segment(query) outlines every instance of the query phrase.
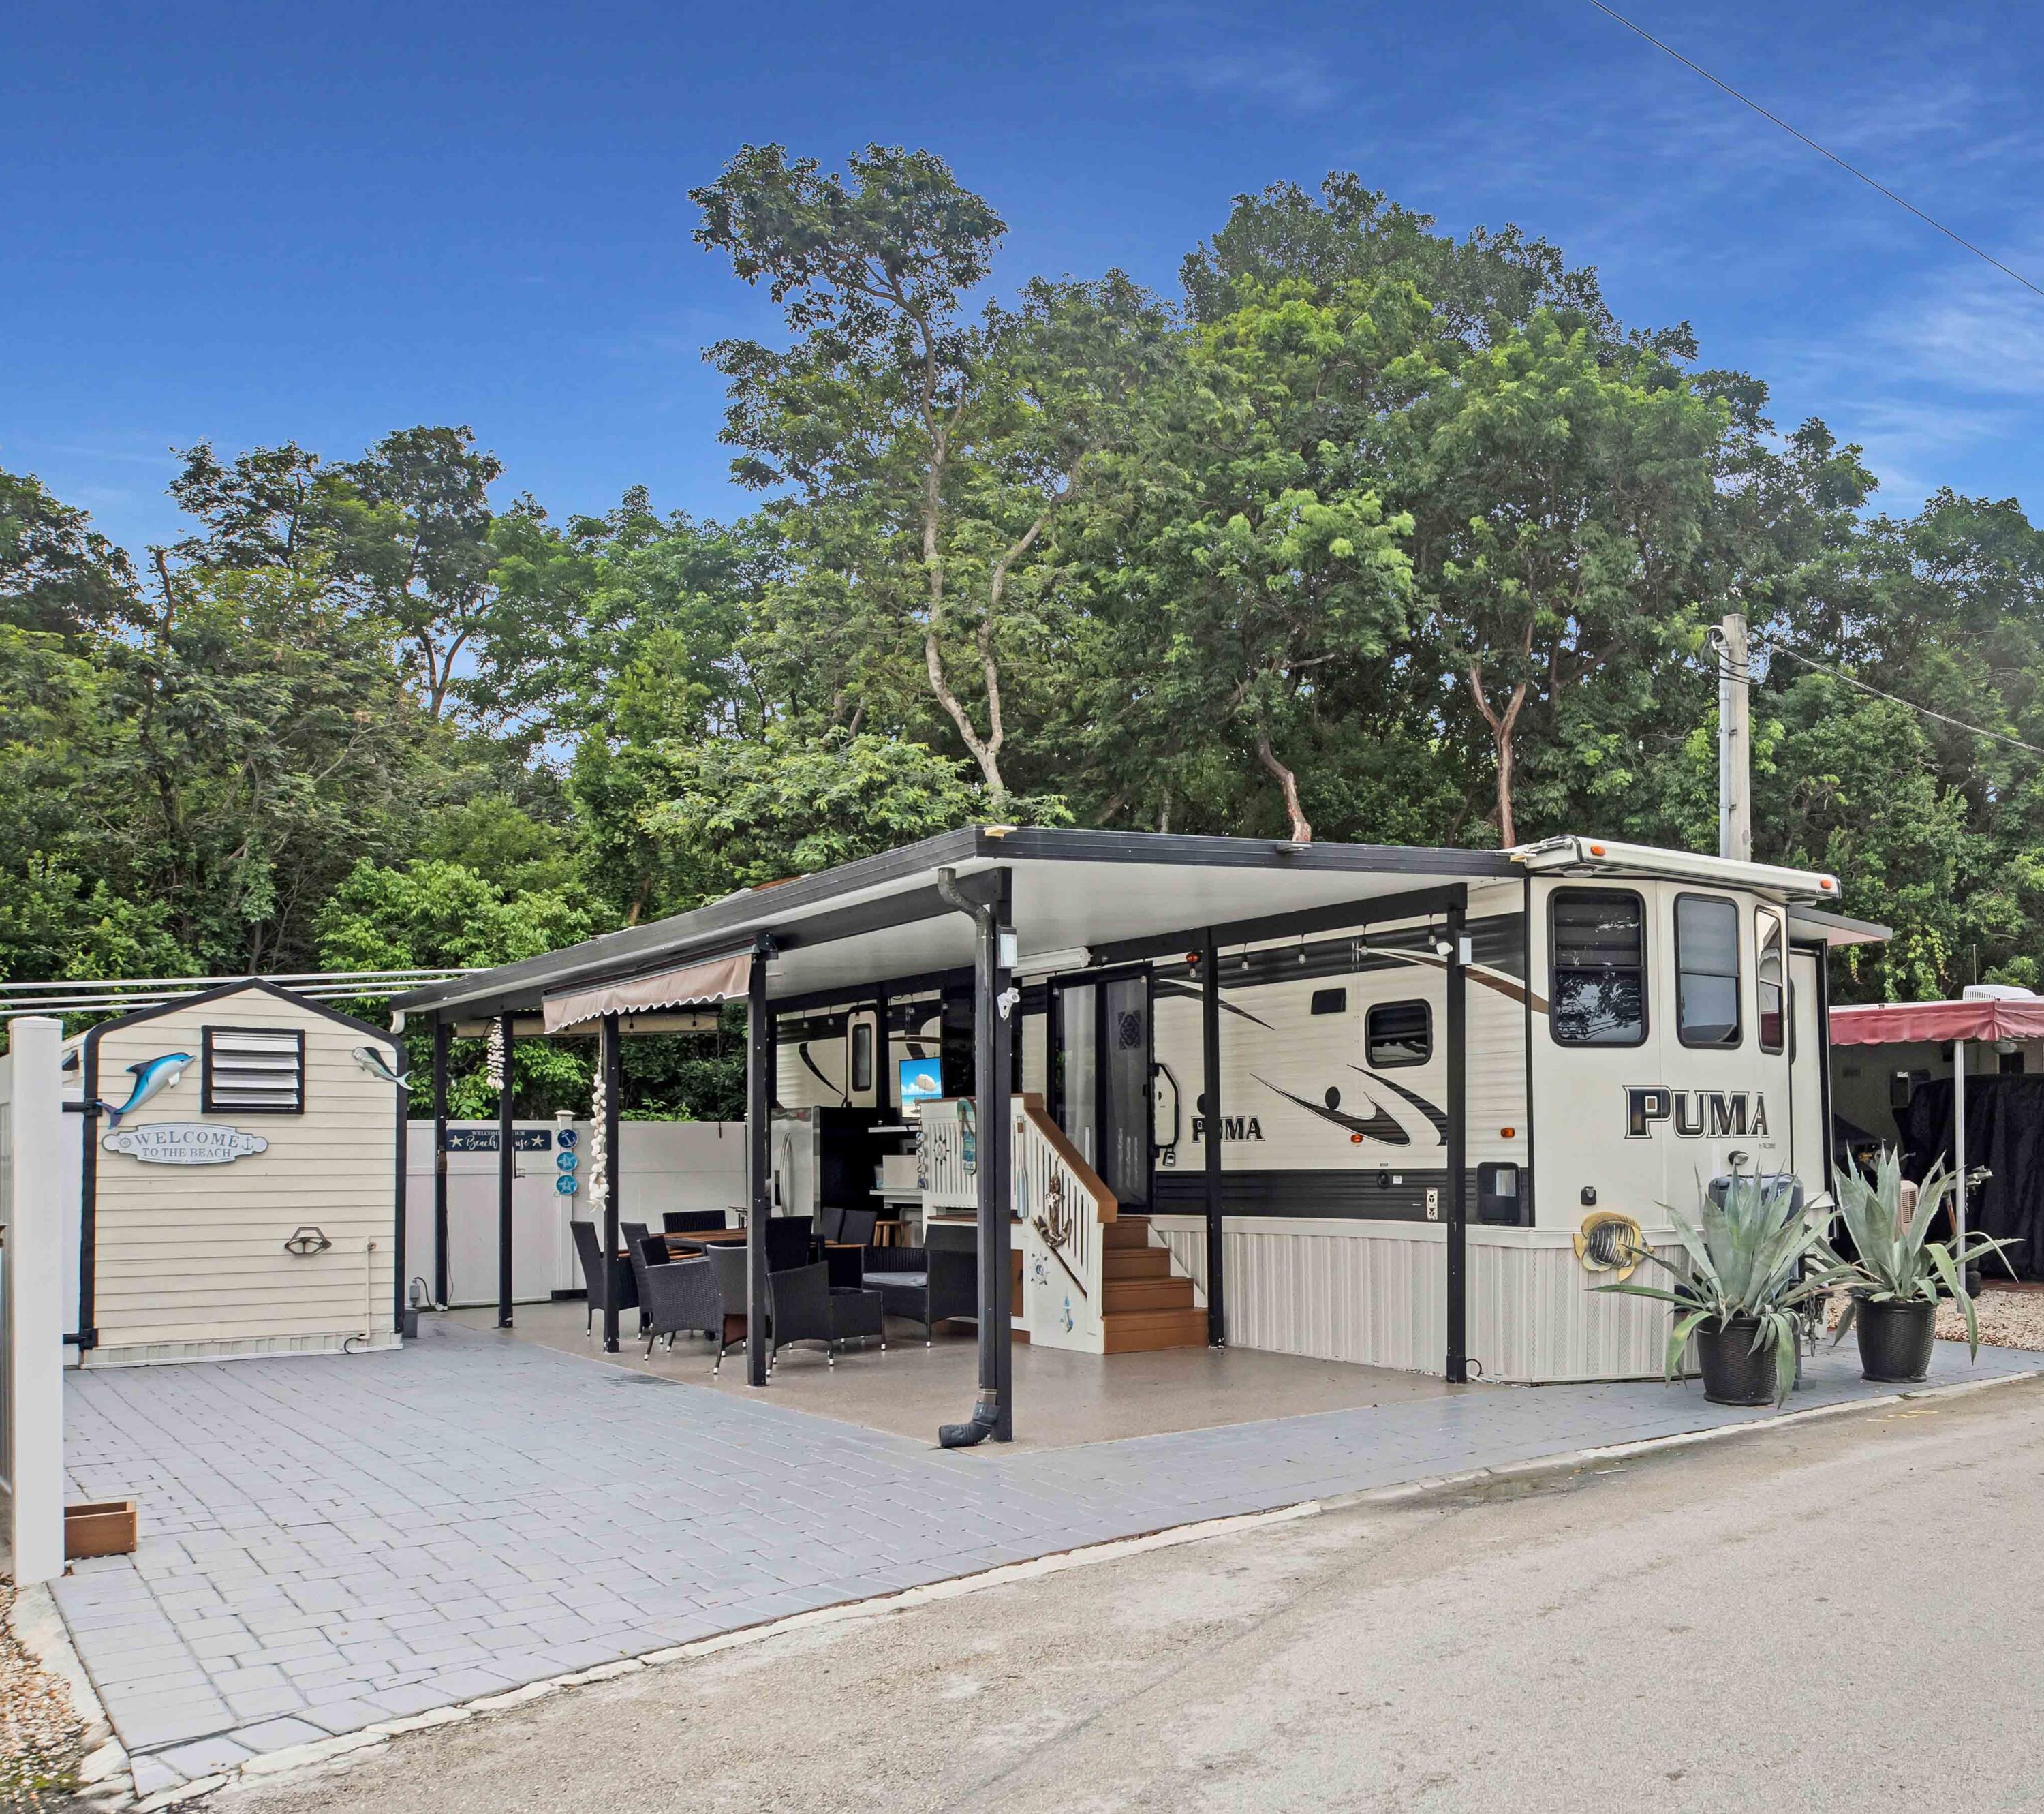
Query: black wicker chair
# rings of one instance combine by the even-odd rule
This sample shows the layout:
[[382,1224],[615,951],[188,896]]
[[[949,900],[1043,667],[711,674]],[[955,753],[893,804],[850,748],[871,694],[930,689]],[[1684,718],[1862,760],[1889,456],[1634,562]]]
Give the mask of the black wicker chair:
[[748,1288],[748,1259],[745,1246],[732,1242],[712,1247],[705,1252],[719,1300],[714,1337],[719,1345],[712,1373],[719,1374],[722,1359],[728,1348],[746,1340]]
[[712,1332],[721,1314],[720,1295],[709,1263],[705,1259],[664,1259],[665,1246],[660,1237],[647,1236],[632,1247],[633,1270],[639,1293],[649,1357],[655,1341],[664,1335],[671,1350],[674,1335],[688,1331]]
[[827,1265],[819,1262],[769,1272],[767,1282],[770,1370],[782,1348],[797,1342],[816,1341],[824,1346],[828,1365],[836,1365],[832,1292]]
[[978,1316],[978,1247],[976,1228],[935,1224],[926,1228],[924,1247],[866,1249],[866,1284],[880,1293],[888,1314],[920,1323],[925,1328],[925,1347],[931,1345],[935,1323],[955,1316]]
[[878,1289],[833,1288],[829,1292],[832,1344],[855,1339],[863,1341],[871,1336],[878,1337],[881,1351],[886,1352],[885,1301]]
[[842,1212],[840,1232],[834,1238],[861,1247],[870,1246],[878,1220],[878,1211],[870,1208],[847,1209]]
[[[628,1255],[636,1251],[641,1242],[650,1237],[649,1226],[643,1222],[620,1221],[620,1229]],[[663,1243],[656,1251],[655,1263],[663,1263],[670,1255]]]
[[593,1332],[594,1315],[609,1308],[613,1302],[620,1312],[639,1308],[640,1301],[635,1274],[628,1262],[614,1257],[605,1266],[595,1224],[587,1220],[571,1220],[571,1230],[585,1279],[586,1300],[586,1332]]
[[815,1229],[809,1218],[800,1216],[773,1216],[763,1224],[767,1269],[770,1274],[797,1268],[813,1262],[816,1252]]

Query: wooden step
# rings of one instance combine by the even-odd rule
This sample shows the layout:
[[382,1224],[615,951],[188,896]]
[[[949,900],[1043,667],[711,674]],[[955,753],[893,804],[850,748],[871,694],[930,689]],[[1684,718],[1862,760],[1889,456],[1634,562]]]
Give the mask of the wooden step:
[[1143,1247],[1150,1244],[1150,1224],[1147,1216],[1118,1216],[1116,1220],[1103,1224],[1103,1245],[1108,1250]]
[[1108,1280],[1168,1277],[1170,1268],[1170,1250],[1161,1247],[1124,1247],[1108,1248],[1101,1255],[1103,1278]]
[[1119,1312],[1177,1310],[1193,1308],[1194,1301],[1193,1282],[1187,1277],[1166,1277],[1138,1278],[1109,1278],[1104,1285],[1103,1309],[1109,1316]]
[[1199,1309],[1170,1310],[1109,1312],[1103,1318],[1105,1351],[1109,1354],[1183,1347],[1204,1347],[1208,1339],[1208,1312]]

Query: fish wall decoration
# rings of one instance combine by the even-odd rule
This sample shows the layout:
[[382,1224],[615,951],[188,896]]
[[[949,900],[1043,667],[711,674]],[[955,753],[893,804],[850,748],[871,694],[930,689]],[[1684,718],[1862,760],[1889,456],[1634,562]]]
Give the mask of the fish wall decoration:
[[380,1081],[400,1087],[409,1087],[409,1070],[402,1074],[397,1072],[378,1050],[365,1044],[352,1049],[351,1055],[355,1063],[362,1070]]

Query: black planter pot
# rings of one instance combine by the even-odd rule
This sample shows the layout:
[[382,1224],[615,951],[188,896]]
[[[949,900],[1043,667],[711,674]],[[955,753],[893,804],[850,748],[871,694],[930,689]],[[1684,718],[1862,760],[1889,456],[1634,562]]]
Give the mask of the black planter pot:
[[1915,1383],[1926,1379],[1934,1347],[1936,1305],[1927,1302],[1874,1301],[1863,1299],[1858,1305],[1855,1320],[1863,1376],[1867,1381],[1887,1383]]
[[1752,1347],[1759,1325],[1756,1319],[1735,1318],[1719,1324],[1704,1323],[1693,1333],[1707,1400],[1715,1403],[1746,1407],[1768,1405],[1776,1399],[1775,1359],[1772,1344],[1763,1344],[1757,1351]]

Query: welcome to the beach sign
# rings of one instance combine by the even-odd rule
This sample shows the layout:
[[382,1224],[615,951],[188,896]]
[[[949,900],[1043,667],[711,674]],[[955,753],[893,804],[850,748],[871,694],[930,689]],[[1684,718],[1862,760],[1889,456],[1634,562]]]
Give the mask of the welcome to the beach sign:
[[167,1122],[121,1128],[104,1137],[100,1143],[105,1151],[126,1155],[145,1163],[188,1166],[225,1164],[266,1151],[269,1142],[263,1136],[229,1126],[201,1123]]

